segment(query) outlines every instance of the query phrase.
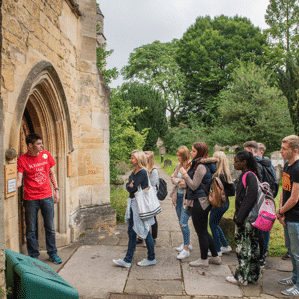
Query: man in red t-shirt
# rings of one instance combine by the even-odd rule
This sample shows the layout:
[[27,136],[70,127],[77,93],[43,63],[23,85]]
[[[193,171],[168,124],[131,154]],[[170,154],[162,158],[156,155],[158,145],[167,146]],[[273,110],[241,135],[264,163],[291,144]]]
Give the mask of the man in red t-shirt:
[[[62,263],[61,258],[57,255],[57,251],[55,239],[55,231],[53,222],[54,218],[54,203],[59,202],[59,190],[54,170],[55,161],[49,152],[43,150],[42,138],[36,134],[31,134],[26,137],[26,142],[28,150],[27,153],[18,158],[17,167],[18,175],[17,179],[18,187],[21,187],[23,178],[24,180],[24,198],[25,216],[26,228],[27,250],[30,257],[38,258],[39,254],[37,236],[37,228],[36,226],[38,212],[40,208],[43,217],[46,237],[46,246],[50,261],[56,264]],[[52,196],[52,189],[50,183],[50,179],[54,187],[54,202]]]

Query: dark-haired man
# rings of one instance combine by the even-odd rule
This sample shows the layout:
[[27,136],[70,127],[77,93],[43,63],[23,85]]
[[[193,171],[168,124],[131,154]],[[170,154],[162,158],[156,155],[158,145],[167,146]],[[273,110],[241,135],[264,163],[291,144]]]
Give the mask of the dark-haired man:
[[277,213],[277,218],[284,227],[285,239],[285,244],[290,254],[293,267],[292,277],[291,277],[277,281],[281,284],[293,287],[282,291],[282,294],[289,296],[299,296],[299,137],[295,135],[291,135],[283,138],[280,152],[283,158],[289,161],[284,166],[282,185],[283,189],[280,198],[280,204]]
[[[27,247],[28,255],[34,258],[38,258],[39,254],[37,236],[37,229],[36,225],[37,221],[37,215],[40,208],[43,217],[46,237],[46,246],[50,261],[56,264],[62,263],[61,259],[57,254],[54,225],[54,202],[58,202],[59,202],[59,190],[54,170],[55,161],[49,152],[43,150],[42,138],[36,134],[31,134],[26,137],[26,142],[28,150],[27,153],[18,158],[17,168],[18,166],[18,187],[22,186],[22,181],[24,178],[24,203],[25,211],[26,233]],[[52,197],[52,189],[50,183],[50,179],[54,187],[54,201]]]

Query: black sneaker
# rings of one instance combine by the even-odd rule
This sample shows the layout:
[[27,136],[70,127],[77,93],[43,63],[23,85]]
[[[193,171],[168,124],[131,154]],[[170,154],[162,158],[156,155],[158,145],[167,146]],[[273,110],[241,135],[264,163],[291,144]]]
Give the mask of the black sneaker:
[[282,256],[283,261],[284,260],[286,260],[290,259],[290,255],[288,251],[287,253]]

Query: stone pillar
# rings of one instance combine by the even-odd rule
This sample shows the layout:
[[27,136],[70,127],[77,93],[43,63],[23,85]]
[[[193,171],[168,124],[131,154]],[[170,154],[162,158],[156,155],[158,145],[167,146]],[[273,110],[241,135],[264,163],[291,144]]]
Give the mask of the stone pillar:
[[[5,271],[4,273],[5,267],[5,223],[4,190],[4,144],[4,120],[3,105],[3,101],[1,95],[1,80],[0,83],[0,183],[0,240],[0,298],[6,298],[5,291],[6,287],[5,280]],[[2,53],[1,54],[2,46],[2,29],[0,32],[0,76],[1,74],[2,59],[1,61]],[[2,4],[2,0],[0,0],[0,28],[2,28],[2,9],[1,11]]]

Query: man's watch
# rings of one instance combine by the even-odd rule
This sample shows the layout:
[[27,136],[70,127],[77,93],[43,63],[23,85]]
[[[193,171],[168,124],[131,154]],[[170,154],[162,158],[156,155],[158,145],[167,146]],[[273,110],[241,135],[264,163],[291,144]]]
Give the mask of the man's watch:
[[280,209],[277,210],[279,211],[277,211],[279,215],[283,216],[281,215],[283,215],[280,211]]
[[56,188],[53,190],[58,191],[59,191],[59,188]]

